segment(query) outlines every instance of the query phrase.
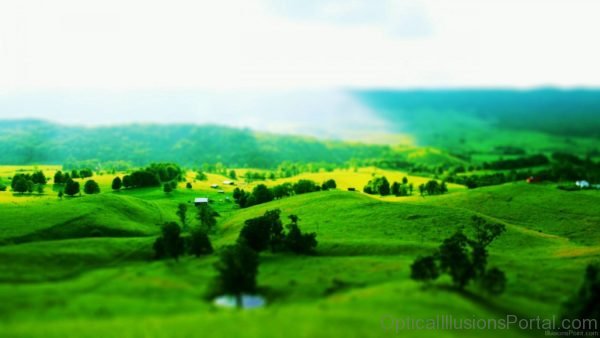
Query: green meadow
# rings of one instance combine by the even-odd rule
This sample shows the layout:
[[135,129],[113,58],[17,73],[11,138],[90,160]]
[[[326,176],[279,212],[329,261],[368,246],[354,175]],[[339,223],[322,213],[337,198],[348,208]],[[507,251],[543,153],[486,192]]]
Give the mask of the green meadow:
[[[432,318],[449,313],[456,318],[504,318],[509,314],[522,318],[549,317],[560,314],[563,302],[574,293],[582,282],[585,266],[599,258],[600,194],[594,191],[563,192],[551,184],[534,185],[518,182],[470,190],[458,185],[450,185],[448,194],[437,196],[382,197],[363,194],[360,188],[376,173],[397,180],[405,176],[416,184],[428,178],[366,166],[358,169],[303,174],[292,178],[236,183],[248,189],[263,182],[270,186],[301,178],[321,181],[330,177],[340,183],[338,189],[298,195],[242,209],[230,201],[233,187],[226,187],[223,195],[210,188],[211,183],[220,183],[229,178],[209,173],[207,181],[198,181],[188,190],[183,183],[169,195],[157,188],[131,189],[114,192],[109,189],[113,174],[94,175],[101,188],[101,194],[59,198],[51,188],[42,195],[1,192],[0,263],[0,331],[3,337],[266,337],[352,337],[423,336],[423,331],[395,329],[400,318]],[[175,213],[178,203],[190,203],[194,197],[213,198],[212,207],[219,213],[217,229],[209,236],[215,248],[234,243],[245,220],[262,215],[267,210],[280,209],[283,216],[298,214],[302,230],[317,233],[318,246],[313,256],[261,253],[257,283],[268,304],[262,308],[242,310],[219,308],[206,296],[217,272],[212,267],[218,256],[183,257],[179,260],[154,260],[152,245],[164,222],[177,220]],[[410,279],[410,265],[416,256],[429,254],[460,226],[468,226],[474,214],[505,224],[507,231],[490,246],[490,264],[501,267],[506,273],[508,282],[505,294],[491,297],[474,286],[459,291],[451,288],[447,276],[429,286]],[[540,336],[541,332],[514,328],[510,330],[440,330],[428,333],[443,337],[515,337]],[[190,207],[188,219],[195,223],[194,212]],[[3,175],[18,167],[2,167]],[[49,173],[58,168],[42,167]],[[355,186],[360,190],[353,192],[346,189]],[[186,177],[193,180],[191,171]]]

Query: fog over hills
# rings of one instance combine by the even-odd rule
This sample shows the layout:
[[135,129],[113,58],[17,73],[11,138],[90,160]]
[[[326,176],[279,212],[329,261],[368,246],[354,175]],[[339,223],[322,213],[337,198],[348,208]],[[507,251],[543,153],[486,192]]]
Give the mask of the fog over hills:
[[323,138],[350,139],[362,139],[367,135],[377,133],[385,133],[389,130],[386,122],[354,96],[346,92],[337,90],[313,91],[294,91],[262,92],[239,91],[231,92],[214,92],[187,90],[148,90],[128,92],[102,91],[74,91],[25,93],[14,95],[0,95],[0,118],[7,119],[34,118],[70,125],[100,126],[135,123],[172,124],[176,123],[203,124],[214,124],[274,133],[307,135]]

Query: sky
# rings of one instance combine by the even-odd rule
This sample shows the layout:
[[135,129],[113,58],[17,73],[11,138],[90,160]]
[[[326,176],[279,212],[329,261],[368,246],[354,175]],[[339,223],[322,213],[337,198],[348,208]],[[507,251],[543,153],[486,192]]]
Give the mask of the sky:
[[[132,94],[132,101],[120,98],[123,94],[144,91],[166,95],[175,91],[203,93],[178,101],[165,100],[166,107],[144,117],[150,120],[161,120],[179,113],[182,120],[207,121],[208,112],[200,108],[223,103],[206,93],[279,93],[284,99],[290,92],[313,93],[317,91],[336,93],[329,113],[334,114],[355,101],[348,97],[340,100],[340,89],[375,88],[508,87],[527,88],[539,86],[592,87],[600,85],[600,45],[597,41],[600,30],[600,1],[588,0],[241,0],[171,0],[167,1],[135,0],[82,1],[78,0],[0,0],[0,117],[45,117],[55,120],[107,122],[138,119],[143,112]],[[196,107],[187,113],[173,111],[169,106],[186,105],[187,100],[196,100]],[[265,111],[274,114],[284,106],[258,107],[244,118]],[[355,111],[367,109],[356,106]]]

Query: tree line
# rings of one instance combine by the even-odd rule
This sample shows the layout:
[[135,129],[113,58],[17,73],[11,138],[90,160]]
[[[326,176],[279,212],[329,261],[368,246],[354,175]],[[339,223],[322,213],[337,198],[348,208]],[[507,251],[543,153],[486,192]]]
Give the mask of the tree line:
[[302,179],[294,183],[284,183],[270,188],[263,184],[257,184],[250,193],[244,190],[236,187],[233,192],[233,198],[236,204],[243,208],[268,202],[290,196],[325,190],[336,189],[337,185],[334,179],[327,180],[320,185],[311,180]]

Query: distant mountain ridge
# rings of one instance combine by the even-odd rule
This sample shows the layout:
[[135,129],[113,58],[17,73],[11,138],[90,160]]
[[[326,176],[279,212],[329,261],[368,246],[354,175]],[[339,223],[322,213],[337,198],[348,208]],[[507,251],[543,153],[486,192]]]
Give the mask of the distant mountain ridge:
[[250,130],[210,125],[173,124],[169,125],[147,124],[135,124],[104,127],[87,127],[65,126],[38,120],[0,120],[0,164],[60,164],[70,161],[80,161],[97,160],[101,162],[114,161],[125,161],[135,165],[144,165],[156,161],[171,161],[190,166],[220,162],[229,166],[268,168],[275,167],[283,161],[296,162],[318,162],[343,163],[352,159],[361,159],[381,157],[391,150],[388,146],[369,145],[336,141],[325,141],[308,137],[279,135],[254,132]]

